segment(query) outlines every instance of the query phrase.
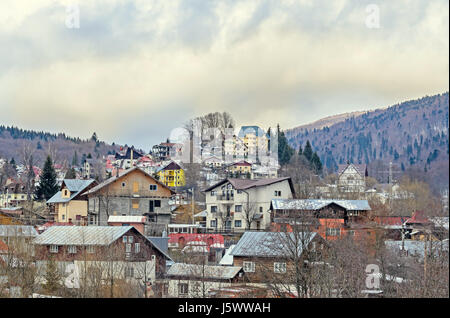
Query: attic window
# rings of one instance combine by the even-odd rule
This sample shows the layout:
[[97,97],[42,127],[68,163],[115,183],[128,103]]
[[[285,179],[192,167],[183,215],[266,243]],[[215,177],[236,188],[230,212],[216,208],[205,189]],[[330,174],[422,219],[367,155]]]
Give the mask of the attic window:
[[122,182],[122,187],[125,187],[126,185],[126,183],[124,182]]

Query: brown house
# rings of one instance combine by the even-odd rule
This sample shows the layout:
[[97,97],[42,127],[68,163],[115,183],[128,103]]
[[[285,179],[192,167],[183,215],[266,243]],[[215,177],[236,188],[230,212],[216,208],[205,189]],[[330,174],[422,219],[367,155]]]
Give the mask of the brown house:
[[[237,244],[230,253],[233,257],[233,266],[242,267],[248,280],[253,283],[265,283],[274,279],[281,278],[291,272],[295,265],[294,261],[298,260],[303,266],[305,261],[310,262],[320,261],[322,254],[326,253],[327,247],[325,240],[314,232],[287,233],[277,232],[245,232]],[[297,246],[297,255],[295,255],[296,248],[293,245]]]
[[91,268],[104,269],[105,276],[113,263],[114,277],[135,279],[137,283],[143,281],[154,284],[163,277],[166,269],[166,261],[171,260],[169,256],[132,226],[98,226],[94,227],[78,226],[52,226],[34,239],[35,255],[38,266],[44,267],[47,261],[52,258],[61,266],[66,266],[70,263],[78,267],[81,274],[87,268],[88,273]]
[[171,216],[171,212],[169,204],[169,200],[175,192],[138,167],[134,167],[108,179],[90,190],[83,195],[88,197],[88,225],[107,225],[108,218],[111,216],[146,216],[147,219],[145,231],[145,235],[159,235],[170,222]]

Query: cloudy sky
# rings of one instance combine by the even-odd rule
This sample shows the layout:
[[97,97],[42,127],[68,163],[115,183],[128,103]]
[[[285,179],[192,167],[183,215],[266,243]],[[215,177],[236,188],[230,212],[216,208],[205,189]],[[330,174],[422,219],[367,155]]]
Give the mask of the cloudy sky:
[[213,111],[229,111],[240,125],[259,125],[264,128],[280,123],[282,128],[292,128],[333,114],[388,106],[406,100],[448,91],[449,21],[449,0],[362,1],[358,0],[235,0],[99,0],[81,1],[45,0],[0,0],[0,124],[67,134],[86,138],[96,131],[100,139],[110,142],[133,144],[146,150],[169,135],[172,128],[180,126],[186,119]]

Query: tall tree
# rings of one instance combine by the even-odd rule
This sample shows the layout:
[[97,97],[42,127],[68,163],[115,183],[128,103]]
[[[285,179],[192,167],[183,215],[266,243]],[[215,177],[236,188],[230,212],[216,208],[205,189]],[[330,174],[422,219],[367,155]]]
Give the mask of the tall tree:
[[312,156],[313,158],[313,153],[311,145],[309,141],[310,140],[307,140],[303,153],[303,154],[307,159],[307,160],[311,162]]
[[280,126],[278,125],[277,124],[278,140],[278,159],[280,164],[283,165],[287,164],[290,160],[295,151],[294,150],[294,149],[290,147],[285,136],[284,132],[280,130]]
[[77,151],[74,151],[74,154],[72,160],[72,166],[78,166],[78,156]]
[[319,157],[315,151],[311,159],[311,163],[310,161],[312,167],[316,173],[321,173],[323,168],[323,166]]
[[52,160],[50,156],[47,156],[46,162],[45,162],[43,170],[38,187],[36,189],[36,196],[39,201],[43,199],[47,200],[53,196],[58,190],[57,177],[56,173],[54,169]]
[[67,171],[64,178],[67,179],[76,179],[76,173],[74,168],[72,167],[70,167]]

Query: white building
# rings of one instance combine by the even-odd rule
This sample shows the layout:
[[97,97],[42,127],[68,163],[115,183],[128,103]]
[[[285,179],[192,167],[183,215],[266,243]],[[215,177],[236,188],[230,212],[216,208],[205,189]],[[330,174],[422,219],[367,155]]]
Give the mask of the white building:
[[243,179],[227,178],[213,185],[205,190],[206,200],[206,212],[207,210],[206,225],[208,231],[244,231],[248,228],[258,230],[266,230],[270,225],[270,204],[272,199],[292,199],[294,194],[294,189],[292,181],[290,177],[282,178],[250,179]]

